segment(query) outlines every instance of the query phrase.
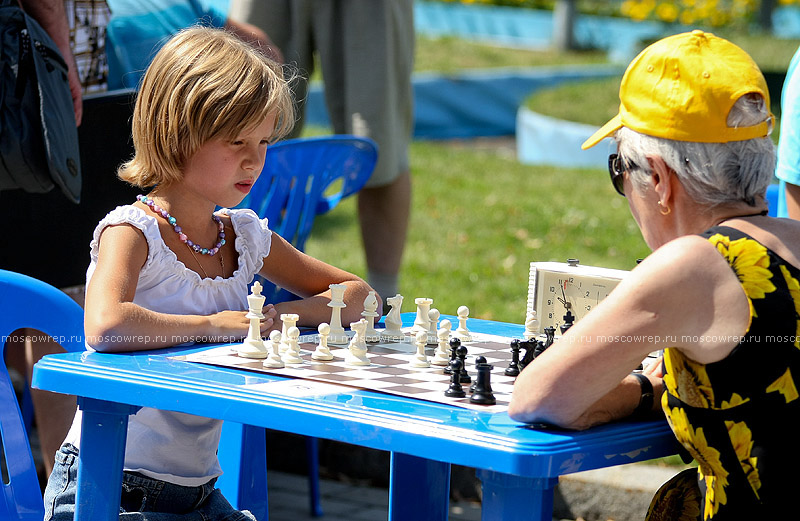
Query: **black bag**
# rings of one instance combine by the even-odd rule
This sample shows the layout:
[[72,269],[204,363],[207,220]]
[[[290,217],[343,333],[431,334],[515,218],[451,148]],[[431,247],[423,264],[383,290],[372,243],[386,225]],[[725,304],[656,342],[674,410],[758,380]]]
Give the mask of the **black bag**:
[[0,190],[20,188],[28,192],[40,193],[50,191],[56,183],[73,203],[80,202],[81,178],[78,136],[72,99],[67,74],[68,68],[57,47],[40,25],[20,9],[15,0],[0,0]]

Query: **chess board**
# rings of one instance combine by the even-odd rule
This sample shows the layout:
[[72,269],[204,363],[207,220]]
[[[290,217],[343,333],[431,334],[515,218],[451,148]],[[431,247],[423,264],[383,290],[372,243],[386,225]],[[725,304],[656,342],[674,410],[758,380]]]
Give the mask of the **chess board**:
[[[287,365],[283,368],[264,368],[263,360],[246,358],[236,355],[235,346],[221,346],[181,357],[187,361],[226,367],[233,367],[276,375],[311,380],[386,393],[435,402],[486,412],[502,412],[507,410],[515,378],[503,374],[512,356],[510,346],[512,338],[471,332],[472,341],[462,343],[468,350],[466,361],[467,370],[474,383],[476,377],[475,358],[482,355],[492,367],[490,384],[496,400],[496,405],[478,405],[470,402],[469,384],[462,384],[467,396],[463,398],[451,398],[444,395],[450,384],[450,375],[444,374],[442,366],[423,368],[410,367],[416,351],[409,328],[404,328],[405,338],[399,341],[383,340],[376,343],[368,343],[369,366],[349,366],[344,363],[347,346],[329,345],[334,358],[329,361],[318,361],[310,358],[318,342],[318,334],[301,335],[299,339],[303,363]],[[436,345],[427,345],[426,353],[432,361]]]

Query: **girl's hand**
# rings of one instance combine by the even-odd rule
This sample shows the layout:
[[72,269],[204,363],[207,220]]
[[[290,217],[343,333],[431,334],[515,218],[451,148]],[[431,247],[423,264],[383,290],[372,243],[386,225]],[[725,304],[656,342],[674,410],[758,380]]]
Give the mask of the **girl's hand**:
[[[209,336],[203,338],[204,341],[221,342],[230,342],[239,340],[247,336],[250,325],[250,319],[246,317],[248,312],[244,311],[224,311],[208,316],[211,329]],[[275,311],[271,304],[265,306],[263,312],[265,318],[261,319],[260,330],[262,335],[271,329],[275,321]]]
[[261,326],[260,328],[262,336],[266,336],[271,330],[280,328],[282,324],[278,319],[277,312],[273,304],[266,304],[262,310],[262,314],[266,317],[261,322]]

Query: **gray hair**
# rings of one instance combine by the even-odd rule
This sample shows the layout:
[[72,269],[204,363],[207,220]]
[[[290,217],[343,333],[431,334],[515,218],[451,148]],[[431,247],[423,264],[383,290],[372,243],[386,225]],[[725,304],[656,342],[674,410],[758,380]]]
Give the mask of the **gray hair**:
[[[677,175],[690,197],[696,202],[713,206],[744,201],[754,207],[757,203],[757,197],[764,197],[767,188],[773,179],[776,159],[774,143],[770,137],[720,143],[685,142],[649,136],[624,127],[616,132],[615,137],[620,155],[628,162],[637,165],[629,173],[632,182],[640,191],[646,187],[646,182],[652,170],[647,160],[647,156],[660,156]],[[732,108],[727,119],[728,127],[752,126],[769,120],[770,134],[772,129],[771,116],[762,96],[749,94],[739,98]]]

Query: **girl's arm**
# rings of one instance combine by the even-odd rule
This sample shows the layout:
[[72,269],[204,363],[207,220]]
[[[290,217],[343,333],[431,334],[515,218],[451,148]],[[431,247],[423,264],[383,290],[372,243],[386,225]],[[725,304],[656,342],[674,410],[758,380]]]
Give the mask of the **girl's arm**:
[[[277,312],[274,328],[280,327],[280,314],[291,313],[299,315],[298,325],[315,327],[323,322],[330,322],[331,314],[329,285],[335,283],[345,285],[344,301],[346,305],[342,310],[341,323],[346,327],[362,318],[361,314],[364,310],[364,302],[371,288],[366,282],[357,276],[316,259],[298,250],[277,234],[273,233],[269,255],[265,259],[260,274],[277,285],[303,298],[302,299],[274,304]],[[381,302],[378,298],[379,304],[378,313],[382,315]]]
[[[570,428],[581,429],[630,415],[639,403],[641,393],[638,381],[629,375],[650,352],[669,347],[679,348],[689,357],[701,363],[708,363],[725,358],[749,325],[749,305],[738,279],[726,261],[707,240],[696,236],[687,236],[675,240],[658,249],[633,270],[606,299],[569,329],[565,335],[524,369],[516,381],[508,414],[514,419],[525,422],[544,422]],[[660,374],[649,374],[656,396],[655,410],[662,388]]]
[[[249,324],[244,311],[227,311],[206,316],[196,315],[176,315],[154,312],[133,303],[140,271],[146,261],[148,249],[147,243],[141,231],[132,226],[126,224],[106,227],[100,238],[96,268],[87,288],[85,311],[85,333],[88,344],[95,349],[106,352],[150,349],[175,345],[189,338],[209,340],[225,338],[242,338],[247,332]],[[265,330],[271,324],[271,318],[269,323],[262,324]]]

